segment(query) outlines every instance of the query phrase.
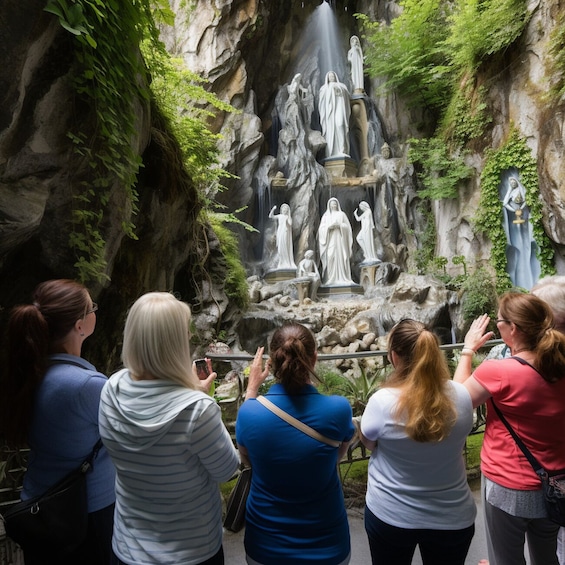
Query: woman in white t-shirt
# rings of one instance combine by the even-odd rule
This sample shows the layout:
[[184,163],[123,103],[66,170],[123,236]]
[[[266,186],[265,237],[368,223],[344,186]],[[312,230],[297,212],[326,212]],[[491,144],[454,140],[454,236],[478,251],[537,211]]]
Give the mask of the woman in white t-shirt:
[[365,515],[365,527],[368,535],[373,565],[410,565],[418,544],[424,565],[463,565],[473,536],[476,507],[467,481],[463,452],[466,438],[472,427],[473,411],[470,395],[465,388],[451,380],[446,360],[440,349],[437,337],[420,322],[413,320],[402,320],[391,331],[389,338],[389,357],[394,369],[386,383],[370,398],[361,422],[362,442],[372,452],[369,468]]

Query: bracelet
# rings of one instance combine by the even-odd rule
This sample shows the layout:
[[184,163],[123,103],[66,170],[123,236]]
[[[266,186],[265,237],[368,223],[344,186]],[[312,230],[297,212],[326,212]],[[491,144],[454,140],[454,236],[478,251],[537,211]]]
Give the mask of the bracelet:
[[476,351],[470,348],[463,348],[461,351],[461,355],[464,356],[475,356],[473,355],[477,352]]

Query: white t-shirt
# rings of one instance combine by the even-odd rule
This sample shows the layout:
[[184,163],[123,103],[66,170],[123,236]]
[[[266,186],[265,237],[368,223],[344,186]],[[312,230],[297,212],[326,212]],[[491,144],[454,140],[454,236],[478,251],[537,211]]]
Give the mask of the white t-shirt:
[[407,437],[403,422],[397,423],[392,416],[400,390],[393,388],[382,388],[371,397],[362,418],[361,427],[362,433],[370,440],[377,440],[378,444],[370,459],[366,504],[372,513],[387,524],[406,529],[421,529],[456,530],[468,527],[475,522],[476,508],[467,480],[463,452],[466,438],[472,427],[473,411],[470,395],[463,385],[449,380],[447,384],[453,396],[457,413],[457,420],[448,437],[440,442],[417,442]]

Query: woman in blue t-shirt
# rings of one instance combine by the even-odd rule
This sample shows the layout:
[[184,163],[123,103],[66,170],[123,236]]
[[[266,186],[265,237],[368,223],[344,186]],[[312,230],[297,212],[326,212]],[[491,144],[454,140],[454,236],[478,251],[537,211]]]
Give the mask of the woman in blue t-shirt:
[[[247,503],[245,536],[244,540],[248,563],[252,565],[322,564],[327,565],[348,564],[350,557],[350,537],[342,490],[336,466],[343,456],[354,433],[351,408],[345,397],[325,396],[317,392],[312,383],[317,356],[315,337],[306,327],[293,322],[276,330],[270,344],[270,358],[264,370],[262,364],[263,347],[259,348],[251,367],[245,402],[239,410],[236,425],[236,436],[241,456],[248,459],[253,469],[252,483]],[[259,387],[268,374],[271,367],[276,381],[266,396],[276,406],[326,437],[341,444],[337,447],[323,443],[289,424],[256,400]]]
[[[96,371],[94,366],[81,357],[82,344],[95,331],[97,306],[84,286],[72,280],[47,280],[36,287],[31,304],[17,306],[12,310],[8,325],[8,365],[3,387],[0,429],[4,440],[14,449],[28,445],[30,452],[21,495],[24,500],[40,495],[80,465],[88,457],[99,440],[98,417],[101,390],[107,381],[106,376]],[[106,450],[102,446],[93,462],[93,469],[87,475],[88,511],[88,529],[86,537],[76,548],[45,547],[31,540],[24,552],[26,565],[106,565],[110,563],[115,491],[114,486],[115,470]]]

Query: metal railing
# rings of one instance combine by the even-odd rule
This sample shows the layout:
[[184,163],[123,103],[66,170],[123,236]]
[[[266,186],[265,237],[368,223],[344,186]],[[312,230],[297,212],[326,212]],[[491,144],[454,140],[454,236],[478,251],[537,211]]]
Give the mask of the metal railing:
[[[377,350],[375,351],[362,351],[347,353],[325,354],[318,354],[318,362],[347,359],[358,359],[380,357],[383,359],[383,366],[388,365],[388,350]],[[351,463],[368,459],[370,455],[364,445],[358,441],[354,441],[350,446],[346,455],[340,463],[345,464]],[[210,353],[205,355],[213,361],[230,362],[245,362],[249,363],[254,359],[253,355],[245,353],[234,354],[222,353]],[[471,434],[476,433],[484,425],[485,419],[485,415],[484,406],[480,406],[475,409],[474,423]],[[235,397],[226,400],[229,402],[236,402],[239,406],[243,400],[245,389],[243,378],[238,380],[239,397]],[[464,343],[455,343],[440,345],[440,349],[449,352],[457,351],[463,349]],[[504,343],[502,339],[488,340],[480,350],[485,350]],[[269,355],[264,355],[263,358],[267,359]]]

